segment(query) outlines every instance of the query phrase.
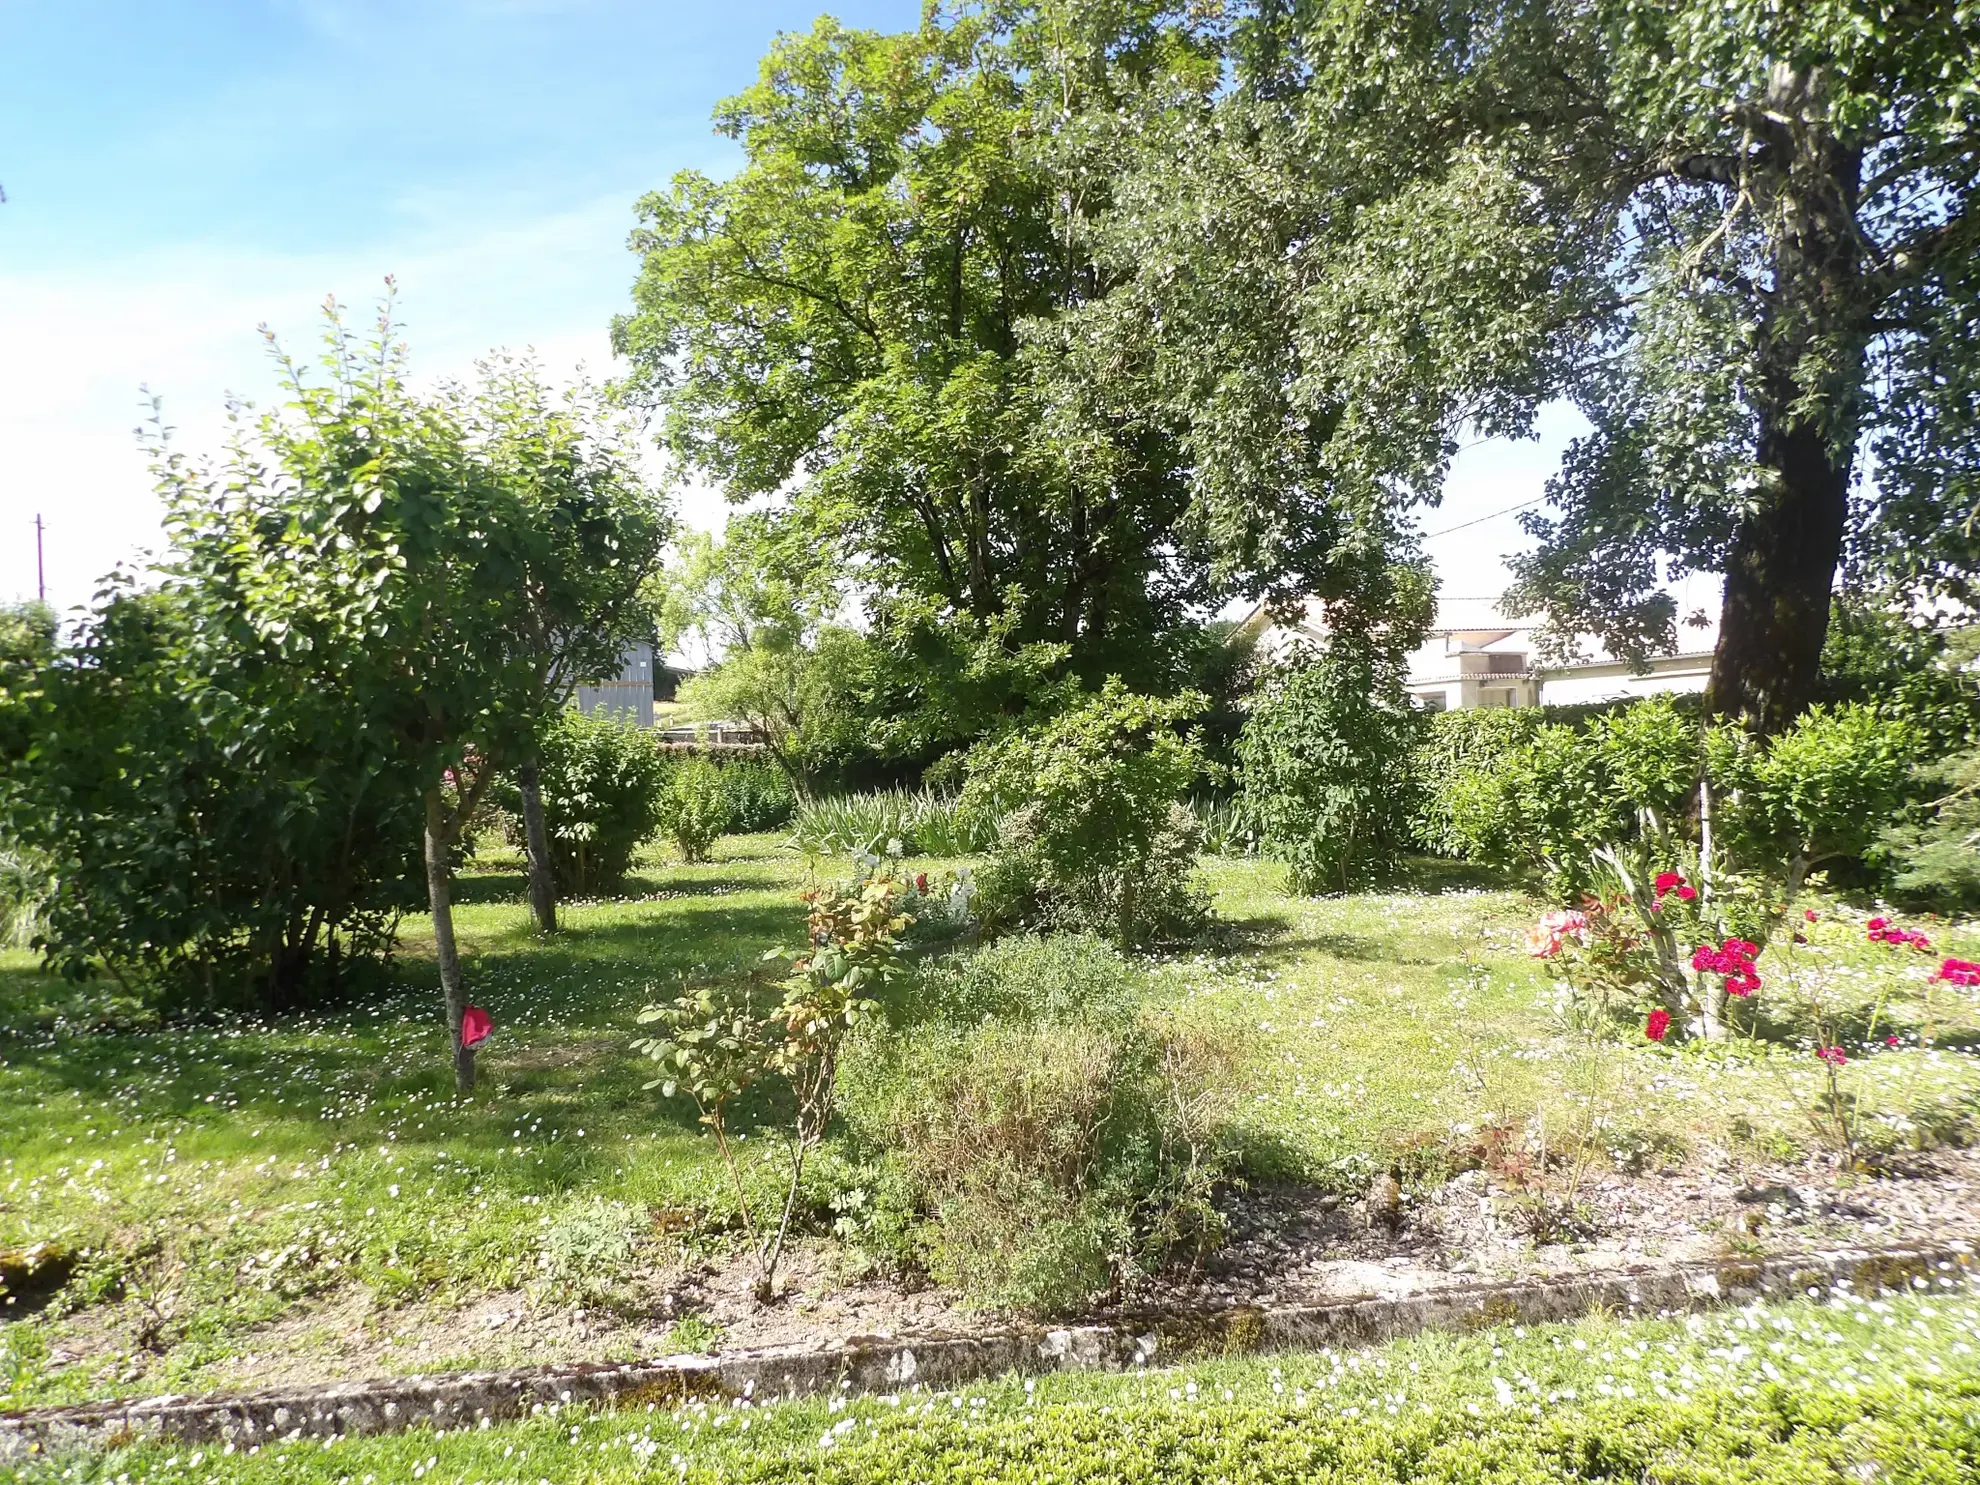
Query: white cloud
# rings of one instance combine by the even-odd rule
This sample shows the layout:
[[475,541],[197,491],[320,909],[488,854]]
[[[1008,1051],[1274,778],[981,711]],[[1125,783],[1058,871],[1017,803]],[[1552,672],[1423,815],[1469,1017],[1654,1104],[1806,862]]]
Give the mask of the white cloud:
[[[630,197],[615,195],[571,211],[534,216],[518,201],[506,219],[464,224],[460,211],[420,210],[427,228],[414,239],[331,256],[181,248],[39,272],[0,273],[0,534],[0,599],[33,596],[35,581],[32,517],[46,517],[49,597],[63,607],[87,601],[99,576],[159,540],[158,510],[133,432],[145,415],[139,386],[159,394],[179,445],[196,451],[219,445],[228,391],[265,402],[275,394],[274,375],[256,325],[267,322],[298,357],[313,353],[322,300],[334,292],[364,323],[388,273],[400,283],[399,310],[419,380],[466,374],[477,356],[495,347],[534,348],[551,376],[567,377],[581,364],[599,379],[613,374],[606,326],[626,302],[635,264],[622,245],[631,220]],[[700,525],[720,519],[720,498],[704,489],[682,492],[683,513]]]

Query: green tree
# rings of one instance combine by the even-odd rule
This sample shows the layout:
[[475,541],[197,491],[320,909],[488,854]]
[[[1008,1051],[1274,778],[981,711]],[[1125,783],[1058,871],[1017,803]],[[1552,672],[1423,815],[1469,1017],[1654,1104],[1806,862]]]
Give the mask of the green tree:
[[[1150,88],[1115,144],[1118,183],[1093,239],[1104,272],[1133,277],[1076,325],[1077,365],[1096,390],[1138,385],[1172,411],[1215,526],[1260,542],[1386,502],[1435,499],[1461,433],[1524,434],[1546,401],[1569,396],[1593,423],[1548,490],[1559,513],[1529,518],[1541,547],[1518,566],[1514,603],[1546,612],[1562,635],[1590,628],[1633,658],[1673,642],[1666,580],[1694,569],[1724,573],[1725,597],[1709,707],[1768,732],[1782,729],[1814,696],[1832,588],[1843,561],[1921,592],[1971,599],[1980,558],[1976,492],[1980,183],[1980,14],[1960,0],[1836,0],[1784,5],[1768,0],[1315,0],[1248,6],[1228,33],[1235,84],[1213,99],[1188,67]],[[1875,490],[1862,478],[1864,450],[1875,453]]]
[[177,573],[192,589],[237,592],[244,623],[291,651],[330,658],[336,677],[322,695],[365,738],[389,740],[393,767],[404,771],[423,814],[425,876],[458,1088],[472,1088],[475,1054],[459,1038],[466,997],[451,914],[451,855],[500,765],[532,754],[537,731],[573,681],[616,651],[627,626],[641,621],[636,597],[665,535],[664,511],[584,391],[555,407],[526,363],[489,362],[477,384],[422,397],[407,390],[387,299],[374,339],[360,346],[331,305],[323,382],[281,357],[289,402],[242,431],[219,466],[195,466],[172,454],[160,474],[186,518]]
[[635,310],[615,324],[615,345],[634,362],[629,394],[658,407],[668,448],[737,497],[787,496],[821,559],[843,562],[877,612],[942,610],[967,620],[953,653],[991,632],[1009,651],[1056,643],[1088,685],[1117,672],[1145,690],[1170,690],[1183,679],[1164,641],[1213,590],[1205,528],[1192,510],[1185,456],[1159,411],[1135,398],[1096,397],[1048,331],[1054,318],[1109,296],[1119,274],[1095,260],[1080,225],[1108,202],[1110,162],[1074,143],[1110,120],[1132,84],[1163,66],[1194,67],[1214,86],[1216,62],[1161,3],[975,5],[897,36],[845,29],[829,19],[775,44],[756,85],[718,108],[717,128],[741,144],[746,163],[726,182],[689,172],[641,202]]
[[1394,868],[1409,843],[1415,800],[1414,753],[1424,726],[1404,687],[1407,654],[1419,643],[1428,624],[1428,584],[1414,579],[1414,598],[1400,622],[1371,622],[1374,617],[1337,604],[1327,615],[1325,642],[1317,648],[1300,648],[1265,673],[1237,742],[1244,815],[1258,829],[1268,849],[1288,862],[1293,885],[1298,891],[1346,891]]

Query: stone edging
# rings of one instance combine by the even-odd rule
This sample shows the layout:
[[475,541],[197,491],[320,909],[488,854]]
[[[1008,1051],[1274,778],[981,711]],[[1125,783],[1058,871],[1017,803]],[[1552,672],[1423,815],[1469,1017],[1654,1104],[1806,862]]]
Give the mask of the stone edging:
[[624,1364],[567,1364],[508,1371],[421,1376],[199,1397],[171,1396],[0,1413],[0,1462],[55,1450],[122,1443],[143,1436],[246,1446],[283,1439],[383,1433],[417,1426],[482,1427],[564,1405],[670,1405],[698,1398],[773,1401],[826,1391],[889,1392],[912,1386],[947,1387],[1010,1373],[1122,1369],[1207,1355],[1372,1344],[1430,1329],[1473,1330],[1498,1324],[1561,1322],[1601,1308],[1636,1314],[1692,1310],[1828,1288],[1843,1281],[1865,1291],[1918,1286],[1980,1269],[1970,1246],[1945,1245],[1846,1250],[1810,1256],[1669,1266],[1637,1273],[1465,1286],[1402,1297],[1348,1300],[1319,1304],[1171,1312],[1142,1321],[797,1345]]

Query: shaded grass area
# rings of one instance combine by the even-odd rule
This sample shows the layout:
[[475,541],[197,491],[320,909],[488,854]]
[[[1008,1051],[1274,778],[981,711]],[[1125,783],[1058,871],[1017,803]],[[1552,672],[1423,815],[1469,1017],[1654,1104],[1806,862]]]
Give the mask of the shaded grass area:
[[[246,1021],[158,1030],[78,1032],[31,1023],[0,1042],[0,1248],[50,1242],[82,1254],[81,1273],[64,1299],[83,1312],[9,1324],[0,1335],[0,1389],[11,1403],[196,1386],[208,1365],[232,1353],[240,1336],[310,1297],[358,1283],[384,1303],[524,1285],[536,1279],[544,1225],[570,1200],[602,1199],[639,1207],[693,1204],[715,1165],[690,1108],[643,1092],[644,1064],[627,1049],[638,1006],[692,978],[738,974],[801,932],[800,865],[766,839],[739,838],[698,868],[646,861],[626,900],[565,905],[562,935],[547,941],[531,932],[519,872],[473,872],[458,923],[472,998],[493,1012],[498,1034],[484,1048],[477,1094],[455,1098],[424,919],[409,920],[391,981],[358,1004],[267,1025]],[[63,989],[19,960],[5,966],[15,1007]]]
[[1063,1374],[960,1391],[760,1406],[713,1403],[601,1413],[562,1409],[524,1423],[438,1436],[423,1430],[363,1440],[274,1444],[244,1453],[153,1445],[28,1465],[23,1480],[313,1482],[409,1480],[615,1482],[650,1479],[720,1482],[1161,1482],[1470,1482],[1639,1481],[1795,1485],[1820,1479],[1950,1483],[1980,1470],[1980,1305],[1945,1278],[1938,1293],[1890,1297],[1833,1290],[1825,1301],[1666,1320],[1619,1321],[1598,1315],[1571,1325],[1423,1336],[1360,1354],[1313,1353],[1219,1361],[1117,1377]]
[[[0,1406],[206,1387],[255,1344],[256,1329],[343,1294],[367,1296],[356,1323],[389,1328],[393,1306],[522,1289],[553,1305],[575,1302],[545,1279],[545,1241],[572,1213],[604,1203],[640,1227],[652,1211],[725,1217],[733,1201],[690,1106],[644,1090],[649,1068],[628,1050],[637,1008],[690,980],[743,974],[803,929],[797,894],[812,868],[765,837],[723,840],[711,864],[686,868],[649,854],[619,901],[565,903],[557,939],[532,933],[514,853],[485,856],[465,878],[459,927],[472,997],[496,1018],[474,1098],[454,1097],[425,919],[409,919],[389,980],[346,1006],[269,1026],[245,1021],[144,1032],[51,1024],[42,1009],[66,992],[19,955],[0,956],[0,1248],[52,1242],[78,1254],[81,1272],[54,1309],[0,1325]],[[1152,958],[1144,982],[1152,1009],[1213,1030],[1241,1053],[1234,1103],[1250,1173],[1355,1190],[1392,1162],[1413,1182],[1434,1183],[1486,1125],[1583,1129],[1619,1167],[1737,1148],[1788,1156],[1814,1146],[1804,1113],[1819,1069],[1791,1040],[1685,1051],[1648,1046],[1626,1026],[1592,1049],[1564,1033],[1547,979],[1520,946],[1536,905],[1470,869],[1430,864],[1396,890],[1320,901],[1289,898],[1274,864],[1213,859],[1204,866],[1224,926],[1202,947]],[[1850,1081],[1892,1140],[1964,1134],[1980,1073],[1962,1047],[1980,1039],[1972,996],[1925,998],[1925,961],[1895,960],[1841,919],[1817,931],[1867,1029],[1870,1009],[1909,1040],[1850,1068]],[[1946,937],[1944,951],[1980,956],[1972,931]],[[759,1101],[741,1108],[741,1129],[770,1112]]]

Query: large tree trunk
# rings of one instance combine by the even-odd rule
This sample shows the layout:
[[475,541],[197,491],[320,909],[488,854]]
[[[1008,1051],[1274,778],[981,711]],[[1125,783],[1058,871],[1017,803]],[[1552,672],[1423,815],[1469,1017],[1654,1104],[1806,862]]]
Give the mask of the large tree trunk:
[[529,888],[533,916],[538,930],[546,935],[558,932],[555,884],[543,808],[539,767],[533,760],[517,769],[517,784],[521,797],[524,821]]
[[451,840],[442,793],[437,787],[428,790],[425,797],[424,857],[427,884],[434,929],[436,957],[441,979],[445,1012],[453,1048],[457,1094],[473,1091],[475,1075],[475,1050],[462,1044],[461,1034],[466,999],[451,910],[450,866],[448,856]]
[[1762,735],[1783,731],[1808,704],[1815,692],[1847,514],[1850,476],[1846,457],[1832,458],[1825,435],[1805,425],[1762,431],[1761,461],[1780,481],[1738,525],[1726,571],[1720,633],[1707,693],[1707,709],[1714,715],[1739,720]]
[[1707,710],[1769,735],[1790,724],[1813,699],[1847,517],[1871,308],[1862,274],[1862,235],[1856,222],[1862,167],[1861,152],[1833,136],[1821,70],[1780,63],[1770,78],[1764,113],[1753,127],[1763,147],[1747,187],[1769,236],[1770,280],[1763,292],[1760,355],[1749,393],[1755,405],[1761,486],[1736,527],[1725,576],[1721,631],[1707,694]]

